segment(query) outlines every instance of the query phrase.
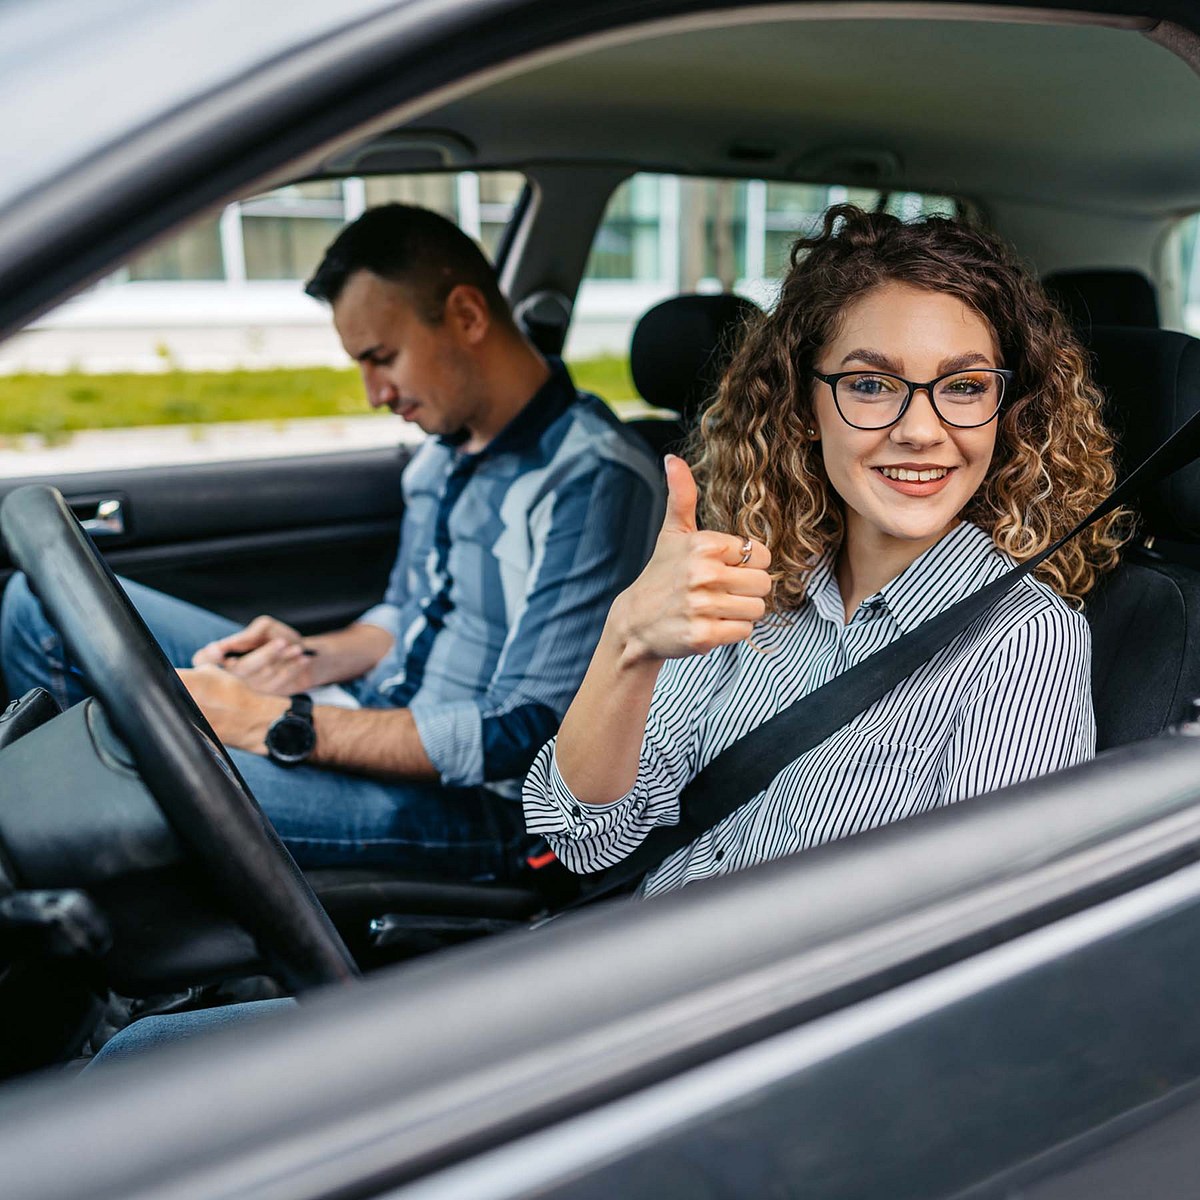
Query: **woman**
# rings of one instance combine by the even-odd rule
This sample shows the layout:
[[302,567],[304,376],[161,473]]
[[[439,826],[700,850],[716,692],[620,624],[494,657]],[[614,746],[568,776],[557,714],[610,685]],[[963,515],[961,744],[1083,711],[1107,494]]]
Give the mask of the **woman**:
[[[566,866],[583,873],[614,864],[630,853],[654,826],[678,823],[678,794],[708,761],[761,722],[1046,546],[1091,510],[1113,487],[1112,445],[1080,346],[1036,282],[997,238],[943,217],[910,224],[840,205],[827,212],[820,234],[797,242],[777,306],[747,337],[703,419],[694,457],[703,491],[703,531],[697,527],[697,486],[684,460],[668,458],[669,508],[653,557],[639,579],[616,600],[585,680],[556,737],[539,755],[523,790],[527,827],[546,836]],[[1085,760],[1094,754],[1089,632],[1077,608],[1102,571],[1115,565],[1123,517],[1116,513],[1074,539],[899,687],[781,772],[767,789],[650,874],[642,889],[648,895],[805,848]]]

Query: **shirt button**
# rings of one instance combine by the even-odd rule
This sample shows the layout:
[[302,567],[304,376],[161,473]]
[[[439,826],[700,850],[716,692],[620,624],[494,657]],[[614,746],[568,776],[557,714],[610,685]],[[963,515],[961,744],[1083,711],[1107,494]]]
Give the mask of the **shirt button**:
[[720,861],[724,858],[724,853],[723,849],[718,848],[714,854],[714,858],[716,861]]
[[573,805],[571,809],[571,814],[573,817],[578,818],[581,816],[581,808],[577,805]]

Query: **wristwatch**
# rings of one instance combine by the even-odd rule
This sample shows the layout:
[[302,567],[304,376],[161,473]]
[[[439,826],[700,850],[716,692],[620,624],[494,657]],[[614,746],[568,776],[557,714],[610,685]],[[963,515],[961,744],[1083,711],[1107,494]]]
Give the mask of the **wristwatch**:
[[290,696],[290,708],[269,726],[265,739],[268,755],[272,761],[282,766],[294,766],[305,762],[312,754],[316,744],[316,733],[312,715],[313,705],[311,697],[304,692]]

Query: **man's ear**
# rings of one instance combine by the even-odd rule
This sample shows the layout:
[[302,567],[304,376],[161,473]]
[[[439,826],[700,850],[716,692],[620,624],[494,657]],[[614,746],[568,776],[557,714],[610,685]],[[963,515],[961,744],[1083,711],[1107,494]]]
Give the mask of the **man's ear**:
[[492,315],[485,296],[480,289],[469,284],[459,284],[454,287],[447,296],[443,312],[443,322],[449,325],[467,345],[476,345],[485,337],[492,323]]

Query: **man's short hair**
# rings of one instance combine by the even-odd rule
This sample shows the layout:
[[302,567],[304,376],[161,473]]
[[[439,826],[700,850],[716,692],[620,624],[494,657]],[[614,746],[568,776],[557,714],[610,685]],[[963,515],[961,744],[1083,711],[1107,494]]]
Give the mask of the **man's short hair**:
[[474,241],[455,224],[435,212],[416,206],[394,203],[372,208],[343,229],[327,249],[322,261],[304,289],[309,296],[334,305],[352,275],[361,270],[409,288],[421,317],[431,324],[441,321],[448,295],[456,286],[467,284],[483,293],[492,316],[506,324],[513,323],[509,307],[499,288],[495,271]]

